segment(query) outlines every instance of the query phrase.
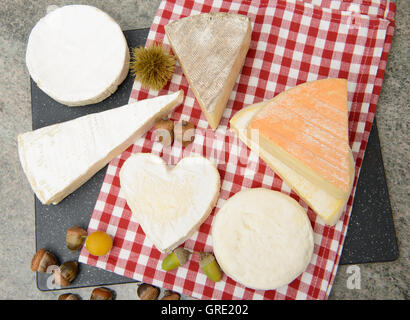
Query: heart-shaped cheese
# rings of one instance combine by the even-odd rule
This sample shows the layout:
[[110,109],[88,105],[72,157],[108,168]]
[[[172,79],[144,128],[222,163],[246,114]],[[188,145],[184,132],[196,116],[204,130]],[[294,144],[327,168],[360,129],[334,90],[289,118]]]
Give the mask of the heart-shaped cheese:
[[120,171],[120,179],[121,189],[132,212],[132,216],[141,226],[146,235],[161,252],[169,252],[187,240],[194,233],[210,214],[218,199],[220,188],[220,178],[218,170],[212,162],[200,156],[183,158],[174,168],[169,168],[161,158],[149,153],[138,153],[129,157],[124,163]]

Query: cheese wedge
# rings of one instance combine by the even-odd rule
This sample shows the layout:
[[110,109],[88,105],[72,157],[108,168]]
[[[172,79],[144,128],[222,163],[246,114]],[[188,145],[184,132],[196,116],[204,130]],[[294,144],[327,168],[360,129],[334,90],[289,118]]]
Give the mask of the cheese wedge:
[[305,270],[311,260],[314,246],[312,227],[304,209],[292,198],[282,193],[262,188],[254,188],[240,191],[226,201],[215,217],[212,227],[212,240],[214,254],[220,266],[226,275],[249,288],[265,290],[275,289],[291,282]]
[[[253,131],[253,139],[250,138],[249,126],[250,122],[257,114],[271,103],[275,98],[274,99],[250,106],[239,111],[230,121],[231,126],[237,133],[239,137],[250,149],[254,151],[307,203],[321,218],[327,225],[333,225],[339,220],[340,216],[344,211],[346,204],[350,195],[350,191],[344,194],[342,192],[334,193],[328,188],[304,175],[302,170],[296,170],[290,163],[265,149],[257,140],[258,131]],[[354,168],[352,152],[348,146],[348,172],[349,190],[351,190],[354,177]],[[294,130],[300,130],[297,126]]]
[[[267,102],[263,102],[249,106],[236,113],[230,121],[231,128],[235,130],[241,141],[247,145],[250,149],[258,154],[277,175],[289,185],[296,194],[305,201],[320,218],[328,225],[334,225],[339,219],[345,209],[348,197],[343,198],[338,198],[334,196],[320,186],[311,182],[284,163],[250,140],[247,136],[247,129],[249,122],[253,117]],[[352,164],[350,173],[352,181],[354,176],[353,161],[351,158]]]
[[130,55],[127,42],[119,25],[106,13],[94,7],[85,5],[68,5],[54,10],[38,21],[32,30],[29,36],[26,53],[26,64],[31,77],[43,91],[55,100],[69,106],[80,106],[99,102],[111,95],[128,75]]
[[220,188],[220,178],[219,173],[214,164],[205,158],[201,157],[185,157],[173,168],[169,168],[160,157],[147,153],[138,153],[129,157],[124,163],[120,171],[120,178],[121,190],[124,195],[131,210],[133,218],[139,223],[146,235],[161,252],[169,252],[190,238],[210,214],[218,199]]
[[165,26],[166,35],[181,66],[191,88],[209,124],[213,130],[217,128],[231,93],[245,60],[250,44],[252,28],[250,18],[243,15],[228,13],[209,13],[191,16],[174,21]]
[[156,120],[169,114],[173,109],[183,101],[183,90],[174,93],[140,101],[98,113],[91,114],[72,120],[48,126],[18,135],[18,148],[21,165],[38,199],[44,204],[56,204],[83,184],[110,161],[121,153],[151,128]]
[[343,79],[325,79],[302,84],[280,94],[273,99],[256,114],[250,122],[248,128],[248,136],[252,139],[252,131],[259,133],[258,142],[261,147],[291,167],[300,174],[326,189],[336,197],[345,197],[350,194],[351,188],[350,172],[351,168],[351,151],[349,146],[348,127],[347,81]]

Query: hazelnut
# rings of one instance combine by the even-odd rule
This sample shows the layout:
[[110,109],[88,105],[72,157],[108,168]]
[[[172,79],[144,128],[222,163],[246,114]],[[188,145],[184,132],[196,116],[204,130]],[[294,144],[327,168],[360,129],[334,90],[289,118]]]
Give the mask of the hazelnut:
[[69,293],[65,293],[67,294],[63,294],[58,297],[58,300],[80,300],[78,296],[75,294]]
[[164,118],[155,122],[154,127],[154,131],[153,133],[155,141],[162,143],[164,147],[170,146],[173,142],[174,138],[174,123],[173,121],[169,119]]
[[34,256],[33,257],[31,263],[31,270],[35,272],[37,271],[40,272],[46,273],[50,273],[50,271],[47,271],[48,267],[54,265],[58,265],[58,262],[55,256],[51,253],[43,248],[39,250],[38,250]]
[[87,236],[87,231],[82,228],[78,226],[75,226],[68,229],[66,235],[66,244],[67,248],[73,251],[75,251],[82,248],[83,245]]
[[141,300],[155,300],[158,298],[160,291],[158,288],[148,284],[142,283],[144,284],[139,285],[137,292],[138,296]]
[[167,290],[161,300],[180,300],[180,294],[178,293]]
[[57,285],[64,287],[69,286],[72,281],[74,280],[77,275],[78,271],[78,262],[74,261],[69,261],[64,263],[59,267],[59,268],[53,271],[54,277],[54,283]]
[[183,121],[177,123],[174,128],[174,136],[177,141],[178,141],[185,147],[194,141],[195,137],[195,126],[191,123],[187,121],[183,120]]
[[113,300],[113,292],[109,289],[103,287],[99,287],[94,289],[91,294],[90,300]]

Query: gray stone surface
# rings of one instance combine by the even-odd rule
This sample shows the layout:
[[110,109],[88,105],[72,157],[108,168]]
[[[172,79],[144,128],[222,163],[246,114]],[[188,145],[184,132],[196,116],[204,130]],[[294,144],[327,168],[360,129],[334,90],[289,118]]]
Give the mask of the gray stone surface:
[[[0,162],[0,299],[56,299],[61,292],[42,292],[37,289],[35,282],[35,274],[28,269],[35,249],[34,210],[33,193],[20,167],[16,145],[17,134],[31,129],[30,83],[24,60],[26,44],[30,30],[46,11],[49,5],[60,5],[79,3],[95,5],[110,14],[121,26],[123,30],[150,27],[160,0],[90,1],[38,1],[2,0],[0,7]],[[409,144],[408,133],[409,115],[408,94],[410,90],[409,81],[409,24],[410,4],[408,0],[397,1],[396,29],[382,91],[376,113],[386,173],[400,253],[399,259],[393,262],[383,263],[360,264],[361,280],[360,289],[348,289],[349,266],[340,266],[329,299],[407,299],[409,295],[409,245],[408,241],[409,219]],[[137,283],[110,286],[117,294],[117,299],[136,299]],[[93,288],[84,288],[71,290],[87,300]]]

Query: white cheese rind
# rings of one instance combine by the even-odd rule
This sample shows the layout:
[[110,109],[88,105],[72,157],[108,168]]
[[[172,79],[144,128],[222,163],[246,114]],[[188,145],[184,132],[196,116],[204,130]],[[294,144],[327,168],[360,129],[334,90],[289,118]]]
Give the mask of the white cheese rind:
[[240,191],[226,201],[215,217],[212,228],[212,236],[213,250],[218,263],[227,276],[249,288],[264,290],[270,290],[278,288],[289,283],[299,276],[307,267],[312,257],[314,244],[311,224],[303,208],[292,198],[279,192],[261,188],[255,188]]
[[174,21],[165,26],[166,35],[169,41],[193,92],[211,128],[215,130],[218,126],[224,110],[244,62],[250,45],[252,27],[250,18],[239,14],[214,12],[190,16]]
[[69,106],[80,106],[100,102],[116,91],[118,87],[124,80],[128,74],[130,56],[127,42],[119,25],[106,13],[94,7],[85,5],[69,5],[54,10],[38,21],[32,30],[29,36],[26,53],[26,64],[31,77],[43,91],[55,100]]
[[[254,143],[248,138],[247,133],[248,123],[253,117],[267,102],[251,105],[241,110],[234,115],[230,121],[231,127],[235,130],[239,137],[251,150],[255,152],[267,163],[269,167],[285,181],[312,209],[322,219],[324,223],[332,226],[336,224],[342,214],[345,210],[349,196],[345,197],[336,197],[326,189],[322,188],[322,186],[310,181],[295,171],[258,145]],[[353,182],[354,174],[353,157],[350,150],[350,167],[351,183]]]
[[151,128],[156,120],[165,116],[175,107],[183,101],[183,90],[174,93],[140,101],[98,113],[91,114],[61,123],[52,125],[18,135],[18,149],[21,164],[34,192],[43,204],[56,204],[83,184],[110,161],[121,153]]
[[131,156],[124,163],[120,171],[120,177],[121,191],[124,195],[132,212],[132,216],[141,226],[146,235],[160,252],[168,252],[174,249],[191,237],[203,222],[207,219],[218,199],[220,188],[220,178],[219,173],[214,164],[205,158],[201,157],[184,157],[173,169],[169,168],[161,158],[155,155],[147,153],[138,153]]

